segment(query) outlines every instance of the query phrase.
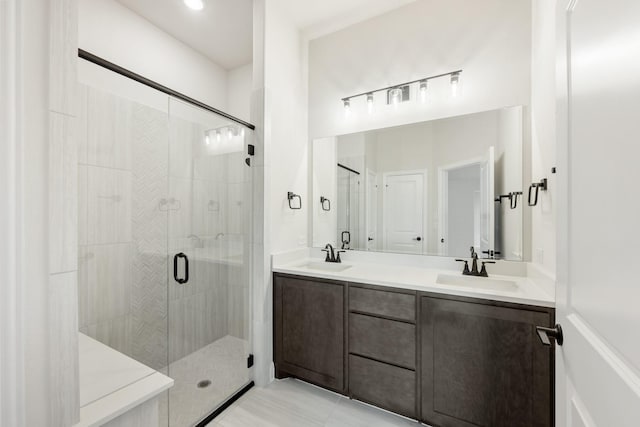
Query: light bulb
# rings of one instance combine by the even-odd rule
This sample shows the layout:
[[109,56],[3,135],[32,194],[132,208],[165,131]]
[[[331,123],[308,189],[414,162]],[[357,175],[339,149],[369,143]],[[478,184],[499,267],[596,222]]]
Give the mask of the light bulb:
[[367,96],[367,108],[369,113],[371,113],[373,112],[374,102],[374,98],[373,93],[368,93]]
[[240,133],[241,137],[243,137],[244,139],[245,133],[245,129],[243,128],[242,127]]
[[458,93],[459,79],[459,73],[454,73],[452,74],[451,75],[451,82],[450,80],[451,86],[451,92],[453,97],[456,97]]
[[419,87],[420,89],[420,97],[422,103],[426,102],[427,98],[427,80],[422,80]]
[[230,126],[228,129],[227,127],[227,137],[228,139],[232,139],[233,135],[233,130]]
[[393,88],[395,89],[391,89],[390,93],[391,101],[392,105],[397,108],[397,107],[400,102],[400,101],[402,94],[402,90],[399,88]]
[[221,134],[220,130],[216,130],[216,141],[219,142],[221,141]]
[[203,9],[204,5],[203,0],[183,0],[185,5],[191,9],[194,10],[199,11]]
[[350,101],[349,99],[345,99],[344,98],[343,103],[344,108],[345,116],[349,116],[350,114],[351,109],[350,108]]
[[207,146],[210,145],[210,138],[208,134],[206,134],[205,137],[205,143]]

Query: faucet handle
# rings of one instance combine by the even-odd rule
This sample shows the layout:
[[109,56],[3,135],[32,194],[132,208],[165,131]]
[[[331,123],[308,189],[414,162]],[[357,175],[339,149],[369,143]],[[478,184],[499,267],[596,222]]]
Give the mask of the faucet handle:
[[469,266],[468,265],[468,261],[463,259],[455,259],[455,261],[459,262],[463,262],[465,263],[463,273],[461,274],[466,275],[470,274]]
[[482,261],[482,265],[481,269],[480,274],[482,277],[488,277],[488,275],[485,264],[496,264],[496,262],[494,261]]
[[330,255],[330,251],[327,249],[322,249],[323,252],[326,252],[326,255],[325,262],[331,262]]
[[339,263],[341,263],[342,262],[340,257],[340,253],[343,253],[347,251],[344,250],[337,250],[336,261],[334,262]]

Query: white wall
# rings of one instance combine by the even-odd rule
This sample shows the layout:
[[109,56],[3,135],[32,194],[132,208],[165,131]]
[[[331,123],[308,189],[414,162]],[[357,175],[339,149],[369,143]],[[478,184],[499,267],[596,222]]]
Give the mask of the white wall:
[[252,77],[253,65],[250,63],[228,71],[227,74],[227,91],[226,112],[245,121],[250,121],[250,105],[252,85]]
[[[388,13],[312,41],[309,48],[309,130],[311,137],[336,135],[516,105],[528,105],[531,96],[530,87],[531,63],[531,0],[487,0],[480,2],[470,2],[466,0],[425,0],[412,3]],[[446,79],[430,82],[430,88],[436,92],[425,105],[415,102],[404,103],[394,109],[377,102],[374,114],[367,114],[363,97],[352,102],[352,115],[346,119],[340,99],[345,96],[457,69],[464,69],[461,76],[462,92],[456,99],[448,97],[448,83]]]
[[[307,246],[307,210],[312,206],[308,198],[307,185],[308,176],[306,110],[306,99],[303,44],[299,31],[288,18],[285,10],[280,10],[277,5],[267,2],[265,38],[265,77],[266,99],[265,114],[270,124],[270,132],[265,134],[265,149],[270,151],[271,168],[269,172],[271,176],[270,197],[271,221],[271,253]],[[303,210],[290,210],[286,196],[289,190],[302,196]]]
[[[314,141],[313,148],[313,168],[312,172],[313,198],[312,208],[313,226],[313,236],[312,240],[314,246],[324,246],[327,242],[335,246],[337,242],[337,213],[338,209],[337,186],[337,177],[336,138],[330,137]],[[321,196],[328,198],[331,204],[329,211],[323,210],[320,201]]]
[[79,47],[186,95],[224,111],[227,107],[227,71],[206,57],[161,30],[143,18],[114,0],[79,0]]
[[[253,346],[256,357],[255,380],[258,385],[264,385],[273,377],[272,318],[272,292],[270,260],[271,253],[307,246],[308,236],[308,218],[312,204],[308,198],[308,144],[306,107],[307,103],[306,58],[306,48],[292,20],[273,2],[262,0],[254,0],[253,36],[254,40],[253,69],[253,87],[251,107],[251,121],[257,126],[254,135],[256,155],[252,160],[254,209],[253,258]],[[303,203],[301,210],[289,210],[287,196],[288,190],[301,195]]]
[[531,174],[533,182],[548,177],[549,191],[541,193],[539,204],[532,208],[532,242],[532,261],[549,274],[555,277],[556,265],[556,225],[555,212],[556,176],[551,173],[551,168],[556,166],[556,68],[556,0],[538,0],[533,2],[531,103]]
[[0,317],[0,424],[10,426],[68,426],[76,423],[79,415],[76,280],[77,254],[72,247],[75,243],[76,176],[75,124],[78,111],[75,104],[77,37],[75,1],[24,1],[2,0],[0,6],[0,103],[2,147],[0,155],[2,174],[0,227],[3,239],[0,249],[3,280]]

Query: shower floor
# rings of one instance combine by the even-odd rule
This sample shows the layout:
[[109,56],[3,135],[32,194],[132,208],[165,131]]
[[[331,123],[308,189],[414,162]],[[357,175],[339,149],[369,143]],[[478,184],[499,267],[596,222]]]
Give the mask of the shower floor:
[[[168,391],[168,402],[166,392],[161,400],[160,415],[160,427],[166,426],[169,421],[168,427],[191,427],[211,412],[224,401],[249,382],[249,370],[247,366],[248,345],[247,341],[228,335],[170,364],[166,374],[174,380],[174,386]],[[204,388],[198,387],[199,382],[208,381],[212,382]]]

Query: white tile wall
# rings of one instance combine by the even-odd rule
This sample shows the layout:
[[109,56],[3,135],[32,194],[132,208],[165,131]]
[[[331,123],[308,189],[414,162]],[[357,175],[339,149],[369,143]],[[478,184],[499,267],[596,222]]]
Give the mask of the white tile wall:
[[49,295],[50,327],[49,331],[50,347],[50,364],[55,370],[50,372],[51,378],[51,386],[53,400],[50,405],[52,425],[61,426],[68,426],[73,424],[79,415],[79,389],[78,352],[77,277],[76,272],[72,272],[50,275],[49,286]]
[[87,97],[88,101],[87,108],[88,119],[87,146],[87,163],[92,165],[131,170],[131,148],[133,144],[133,102],[89,87]]
[[49,190],[49,246],[50,256],[49,269],[50,273],[57,273],[77,270],[78,205],[77,188],[78,171],[77,166],[77,150],[76,146],[77,136],[75,125],[75,118],[59,113],[50,113]]
[[131,222],[132,214],[132,175],[130,171],[100,167],[88,166],[87,224],[88,244],[95,244],[127,242],[132,241],[132,226]]

